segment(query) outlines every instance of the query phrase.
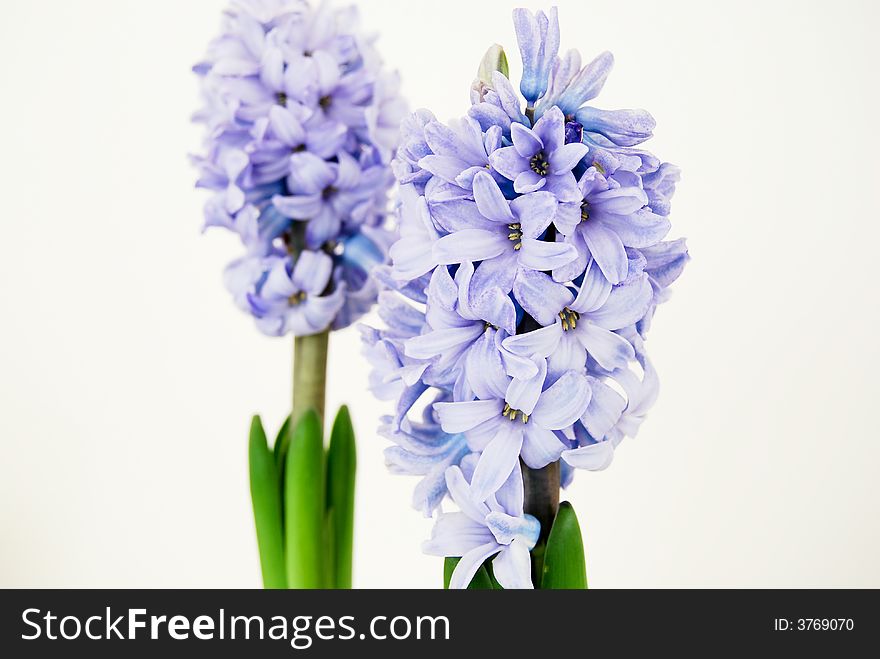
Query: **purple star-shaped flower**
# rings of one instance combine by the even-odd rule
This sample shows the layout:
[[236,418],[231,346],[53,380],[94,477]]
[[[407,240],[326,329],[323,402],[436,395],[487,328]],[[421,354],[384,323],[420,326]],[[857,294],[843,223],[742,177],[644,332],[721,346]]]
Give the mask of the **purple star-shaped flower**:
[[580,143],[565,144],[565,117],[558,108],[553,108],[541,117],[531,129],[516,123],[511,126],[512,146],[496,150],[489,157],[492,168],[514,183],[514,190],[521,195],[542,190],[550,192],[561,202],[578,202],[581,198],[576,178],[572,171],[588,152],[590,147]]
[[[556,216],[557,202],[551,193],[541,191],[521,196],[511,202],[506,199],[489,172],[480,172],[474,178],[474,202],[464,200],[434,205],[432,209],[433,218],[451,233],[434,243],[433,256],[436,262],[446,265],[481,261],[471,283],[471,298],[480,299],[495,287],[505,296],[514,290],[519,303],[537,319],[547,318],[546,324],[552,323],[552,316],[547,317],[548,299],[566,298],[570,293],[544,273],[563,266],[575,258],[574,247],[561,242],[548,242],[539,239]],[[516,328],[504,327],[511,335]]]

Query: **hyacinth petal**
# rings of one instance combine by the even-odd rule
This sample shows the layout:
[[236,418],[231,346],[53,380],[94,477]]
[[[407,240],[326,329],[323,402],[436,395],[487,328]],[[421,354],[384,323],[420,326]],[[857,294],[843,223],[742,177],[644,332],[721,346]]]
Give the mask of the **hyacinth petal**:
[[578,337],[592,358],[603,368],[610,371],[625,367],[635,356],[634,348],[626,339],[619,335],[591,323],[579,325]]
[[569,282],[577,279],[585,270],[591,258],[590,254],[583,235],[583,230],[578,227],[572,234],[564,239],[565,243],[570,245],[575,249],[576,255],[575,259],[569,263],[559,268],[553,269],[552,274],[555,281],[562,283]]
[[468,352],[465,367],[469,382],[477,397],[483,399],[500,399],[504,397],[509,382],[509,378],[505,372],[500,353],[495,344],[494,335],[487,331],[476,341]]
[[308,325],[309,332],[293,330],[296,335],[304,335],[322,332],[328,328],[340,310],[345,301],[345,294],[344,287],[340,287],[330,295],[324,296],[311,296],[299,307],[294,307],[293,312],[301,310],[302,316]]
[[635,186],[623,186],[618,188],[614,188],[600,192],[590,193],[589,202],[593,213],[603,217],[607,214],[622,216],[628,216],[638,211],[648,203],[648,197],[644,190]]
[[308,152],[300,152],[292,155],[290,159],[291,163],[291,172],[289,176],[289,184],[291,191],[297,194],[316,194],[322,192],[336,180],[336,172],[333,166],[329,163],[315,155]]
[[522,247],[519,253],[519,261],[522,266],[537,271],[548,271],[560,268],[577,258],[577,253],[574,247],[564,242],[558,242],[554,243],[525,238],[522,242]]
[[534,126],[533,131],[541,140],[544,146],[545,153],[552,154],[561,148],[565,142],[565,118],[562,112],[557,107],[553,107],[544,113]]
[[[573,332],[560,330],[562,337],[556,349],[548,358],[548,377],[552,382],[569,370],[578,369],[587,362],[587,355],[586,350]],[[557,324],[561,327],[561,321]]]
[[479,229],[466,229],[443,237],[433,245],[433,255],[438,264],[457,264],[467,261],[483,261],[498,256],[507,250],[511,242],[498,233]]
[[569,371],[562,376],[552,386],[542,393],[532,415],[533,419],[542,427],[551,430],[562,430],[572,425],[583,413],[590,401],[591,391],[586,375],[573,371]]
[[590,148],[586,145],[581,143],[570,143],[562,146],[554,151],[549,157],[550,173],[555,175],[559,175],[574,169],[587,154]]
[[559,234],[563,236],[570,236],[574,234],[577,226],[582,220],[582,212],[580,203],[575,203],[568,202],[564,203],[559,203],[553,222]]
[[294,285],[300,290],[314,296],[322,294],[328,286],[333,267],[332,259],[326,254],[322,252],[302,251],[298,257],[291,279]]
[[547,192],[534,192],[534,193],[521,196],[510,202],[509,206],[516,218],[516,222],[520,223],[523,235],[528,238],[538,238],[550,225],[556,216],[558,204],[555,197]]
[[495,436],[482,453],[474,473],[471,484],[471,492],[475,500],[482,502],[499,489],[508,478],[518,461],[523,441],[523,426],[517,422],[501,421]]
[[551,430],[542,427],[536,423],[528,423],[524,431],[524,439],[521,452],[523,462],[532,469],[541,469],[558,460],[566,447]]
[[543,149],[544,145],[540,138],[528,128],[521,124],[511,124],[511,135],[514,147],[519,155],[523,158],[528,159],[533,157]]
[[562,203],[575,203],[580,204],[583,198],[579,188],[577,180],[572,172],[564,172],[560,174],[551,174],[545,177],[546,184],[544,189],[551,193]]
[[608,52],[603,52],[581,70],[573,79],[566,90],[560,97],[557,103],[558,107],[566,114],[573,114],[583,105],[597,96],[601,91],[610,72],[613,67],[614,61],[613,55]]
[[287,266],[286,262],[279,259],[269,271],[265,282],[261,290],[262,295],[266,298],[279,299],[286,299],[302,290],[292,280],[287,270]]
[[492,221],[507,224],[513,223],[515,218],[507,201],[492,176],[486,172],[480,172],[474,177],[473,186],[474,198],[481,215]]
[[484,524],[475,521],[463,513],[444,513],[439,515],[432,534],[432,539],[422,544],[423,552],[430,555],[449,556],[459,556],[475,548],[494,541],[494,537]]
[[[519,253],[507,247],[504,253],[497,257],[481,263],[474,273],[470,286],[471,291],[470,300],[474,302],[487,292],[495,288],[506,294],[511,293],[517,272],[517,262]],[[506,241],[508,247],[513,245],[510,241]]]
[[556,282],[546,273],[535,270],[521,269],[517,274],[514,284],[514,294],[525,311],[542,326],[554,325],[558,318],[558,314],[572,303],[574,296],[570,289]]
[[564,331],[559,323],[555,323],[540,329],[506,338],[503,342],[503,347],[516,355],[530,358],[536,355],[543,358],[548,356],[556,350]]
[[670,221],[665,217],[655,214],[648,209],[643,209],[626,217],[615,215],[602,216],[600,220],[603,226],[617,235],[624,245],[636,248],[649,247],[656,244],[665,238],[671,227]]
[[525,195],[538,191],[545,187],[548,180],[531,170],[526,170],[517,175],[514,181],[514,189],[518,194]]
[[419,167],[451,183],[456,183],[457,179],[468,167],[467,163],[456,157],[436,155],[432,154],[424,157],[418,161]]
[[625,247],[616,232],[596,222],[587,221],[582,225],[582,232],[584,240],[593,258],[610,284],[618,284],[626,277],[628,269],[628,260]]
[[626,406],[626,400],[613,389],[596,378],[589,378],[592,394],[590,402],[581,418],[581,422],[593,438],[603,439],[619,420]]
[[286,217],[303,220],[312,218],[318,215],[323,207],[323,202],[320,195],[298,195],[294,196],[275,196],[273,199],[273,204],[278,211]]
[[515,332],[516,320],[516,311],[513,300],[499,288],[491,288],[472,303],[472,308],[479,318],[496,327],[511,333]]
[[521,111],[520,100],[513,88],[508,78],[500,72],[497,71],[493,73],[492,80],[494,90],[501,104],[501,108],[509,119],[505,124],[510,121],[514,122],[511,126],[524,123],[528,121]]
[[498,582],[505,590],[522,589],[534,589],[531,577],[531,563],[529,550],[522,540],[516,539],[509,545],[501,550],[492,563],[494,576]]
[[308,222],[306,228],[306,244],[309,249],[317,250],[330,241],[339,234],[342,225],[342,221],[339,215],[330,206],[325,204],[319,213]]
[[413,236],[399,239],[390,249],[389,254],[394,265],[393,276],[397,279],[405,281],[415,279],[431,271],[437,264],[433,251],[433,244],[422,237]]
[[614,288],[603,305],[597,310],[590,313],[590,321],[598,326],[608,330],[618,330],[630,326],[642,318],[646,313],[653,298],[653,293],[647,275],[643,274],[624,284]]
[[430,209],[431,216],[441,228],[450,233],[471,229],[481,229],[491,231],[496,229],[497,225],[483,216],[474,201],[458,199],[437,203],[431,203]]
[[500,550],[500,546],[493,541],[472,550],[464,555],[459,562],[453,572],[449,585],[450,590],[466,589],[479,569],[486,560]]
[[637,145],[651,138],[656,124],[651,114],[643,110],[625,110],[607,111],[586,106],[576,112],[576,120],[583,126],[585,131],[601,134],[615,144],[619,146],[629,147]]
[[455,434],[469,431],[482,423],[497,418],[500,422],[500,415],[503,408],[503,402],[499,400],[478,401],[447,403],[434,403],[434,409],[438,416],[441,426],[446,433]]
[[496,501],[501,508],[503,512],[513,517],[522,517],[523,513],[524,499],[524,486],[521,468],[518,462],[507,480],[495,494]]
[[594,259],[588,265],[584,275],[584,278],[575,300],[569,307],[573,310],[583,315],[600,309],[608,299],[612,290],[612,285],[604,275]]
[[462,327],[435,330],[407,340],[405,344],[405,354],[414,359],[430,359],[435,356],[442,355],[459,347],[463,347],[475,341],[484,330],[479,324],[473,324]]
[[609,467],[613,460],[614,454],[614,446],[612,441],[605,441],[599,443],[563,452],[562,458],[565,462],[573,467],[590,471],[601,471]]
[[486,517],[490,511],[489,507],[482,501],[476,499],[471,491],[471,486],[466,480],[462,470],[456,465],[446,470],[445,478],[450,495],[455,503],[468,518],[484,527]]
[[510,408],[531,416],[541,396],[547,373],[547,365],[545,359],[537,359],[538,372],[534,376],[526,380],[512,380],[508,388],[505,399]]
[[301,123],[294,117],[292,113],[278,105],[274,105],[269,112],[269,123],[275,136],[286,145],[291,146],[297,146],[303,144],[306,138],[306,133]]
[[493,169],[509,180],[514,180],[521,174],[529,170],[529,165],[528,160],[523,158],[514,146],[509,147],[503,147],[493,152],[489,157],[489,161]]

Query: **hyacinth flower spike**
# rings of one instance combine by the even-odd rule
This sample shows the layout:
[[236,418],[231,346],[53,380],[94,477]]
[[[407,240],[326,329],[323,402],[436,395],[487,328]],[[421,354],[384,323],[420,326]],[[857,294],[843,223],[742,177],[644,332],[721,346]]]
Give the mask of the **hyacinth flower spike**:
[[388,249],[397,237],[389,212],[399,122],[408,112],[395,74],[384,69],[372,40],[359,33],[356,9],[336,9],[326,1],[314,6],[306,0],[232,0],[223,15],[223,30],[194,69],[201,81],[205,107],[194,117],[207,128],[202,153],[192,159],[199,170],[199,185],[213,194],[205,206],[205,226],[229,229],[241,240],[244,254],[227,268],[224,280],[237,306],[254,318],[257,328],[267,336],[294,336],[292,413],[271,446],[259,417],[252,424],[249,454],[252,498],[264,581],[266,588],[351,587],[355,458],[354,435],[346,408],[339,411],[325,450],[324,427],[326,376],[330,332],[350,326],[371,309],[380,293],[373,271],[389,262]]

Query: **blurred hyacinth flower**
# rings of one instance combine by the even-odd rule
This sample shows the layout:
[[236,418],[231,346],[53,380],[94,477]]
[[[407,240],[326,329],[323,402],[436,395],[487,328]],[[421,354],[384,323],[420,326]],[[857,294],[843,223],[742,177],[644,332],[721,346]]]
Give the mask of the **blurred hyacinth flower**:
[[[394,181],[390,165],[398,143],[398,126],[406,111],[396,74],[385,70],[371,40],[360,33],[355,8],[336,9],[326,1],[314,6],[305,0],[236,0],[226,9],[222,34],[212,42],[204,59],[194,69],[201,79],[204,105],[195,118],[207,128],[203,151],[193,159],[200,172],[198,185],[213,193],[205,208],[206,226],[229,229],[240,237],[246,254],[232,266],[227,281],[236,300],[250,299],[253,303],[241,306],[256,318],[258,328],[267,334],[305,336],[348,326],[369,310],[379,290],[367,275],[375,265],[388,261],[387,250],[396,235],[388,227],[389,193]],[[293,271],[303,249],[326,254],[332,264],[323,289],[306,291],[308,307],[321,306],[323,313],[309,313],[307,322],[295,322],[305,307],[298,295],[266,301],[266,282],[271,288],[278,278],[271,272]],[[241,278],[241,272],[261,274]]]
[[[393,471],[420,477],[414,504],[422,512],[441,511],[446,498],[462,512],[440,514],[426,552],[459,559],[450,587],[466,587],[484,565],[502,587],[559,587],[558,565],[542,564],[570,554],[552,547],[554,515],[574,516],[569,506],[559,506],[559,488],[571,481],[574,469],[607,469],[624,437],[634,437],[658,394],[658,377],[645,351],[645,337],[657,309],[690,259],[684,240],[667,240],[671,201],[680,171],[641,148],[656,126],[645,110],[605,110],[592,106],[610,72],[614,57],[604,52],[584,66],[577,50],[561,53],[557,11],[533,13],[519,8],[513,16],[524,67],[518,95],[510,78],[506,54],[497,44],[489,49],[470,88],[471,107],[464,118],[443,124],[429,110],[420,110],[402,121],[400,147],[393,165],[400,187],[400,239],[390,247],[391,265],[381,267],[380,313],[386,327],[363,329],[364,350],[373,367],[373,392],[394,406],[394,414],[384,420],[382,434],[395,444],[386,455]],[[530,561],[523,554],[538,543]]]
[[[236,305],[254,318],[257,328],[267,336],[294,336],[293,411],[271,446],[259,417],[252,422],[249,446],[250,484],[264,584],[268,588],[351,588],[352,579],[353,512],[356,459],[354,432],[346,407],[340,410],[325,448],[324,415],[329,333],[352,325],[373,308],[381,292],[374,272],[389,262],[389,249],[398,236],[390,214],[390,191],[394,184],[392,164],[399,142],[399,124],[408,113],[397,74],[384,68],[372,38],[362,34],[355,7],[339,9],[325,1],[314,5],[306,0],[232,0],[224,13],[222,30],[194,70],[199,77],[204,104],[194,119],[206,127],[203,148],[193,159],[199,173],[197,186],[211,192],[204,209],[205,228],[223,228],[239,238],[243,253],[225,270],[224,281]],[[401,454],[395,458],[410,470],[420,469],[419,455],[445,452],[450,464],[457,463],[459,449],[441,442],[432,447],[423,429],[397,422]],[[435,508],[445,492],[427,468],[422,505],[427,513]],[[377,354],[391,365],[394,343],[376,340]],[[397,393],[393,376],[386,385]]]

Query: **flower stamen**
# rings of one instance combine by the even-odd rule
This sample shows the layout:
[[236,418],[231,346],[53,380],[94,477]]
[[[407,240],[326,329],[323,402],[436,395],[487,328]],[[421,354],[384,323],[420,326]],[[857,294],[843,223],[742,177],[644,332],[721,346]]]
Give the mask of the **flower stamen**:
[[589,214],[589,204],[585,199],[581,206],[581,222],[585,222],[589,220],[590,215]]
[[508,239],[515,243],[514,248],[518,252],[522,247],[522,240],[523,236],[521,224],[520,223],[508,224],[509,232]]
[[306,292],[301,291],[294,294],[289,297],[289,301],[290,305],[295,307],[300,305],[306,300],[307,296]]
[[568,308],[564,308],[559,314],[562,324],[563,331],[567,331],[576,329],[580,314]]
[[285,92],[278,92],[275,97],[277,104],[283,107],[287,107],[288,97]]
[[530,159],[530,166],[533,172],[543,177],[547,176],[549,172],[549,163],[547,158],[543,151],[540,151]]
[[504,418],[507,418],[511,421],[516,421],[521,414],[521,419],[523,424],[527,424],[529,420],[529,415],[519,410],[513,408],[506,402],[501,416]]

